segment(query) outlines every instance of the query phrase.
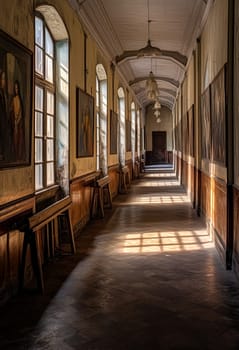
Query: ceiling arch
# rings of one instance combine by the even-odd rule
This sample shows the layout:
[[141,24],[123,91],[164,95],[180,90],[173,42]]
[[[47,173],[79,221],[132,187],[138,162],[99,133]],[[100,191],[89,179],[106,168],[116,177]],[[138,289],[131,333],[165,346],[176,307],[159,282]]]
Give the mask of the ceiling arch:
[[[181,66],[186,66],[188,60],[186,56],[179,53],[180,52],[165,50],[160,50],[160,54],[153,56],[155,57],[159,57],[163,56],[166,58],[173,60],[173,61]],[[116,56],[115,59],[116,64],[119,64],[128,59],[139,59],[138,56],[139,50],[132,50],[130,51],[125,51],[120,55]],[[151,55],[147,56],[150,57],[150,56]]]
[[[169,77],[155,76],[153,77],[157,80],[155,81],[161,81],[166,82],[176,87],[177,88],[178,88],[180,84],[179,81],[178,81],[174,79]],[[134,81],[129,81],[129,85],[131,86],[138,83],[142,81],[146,81],[148,78],[148,76],[143,76],[145,77],[138,77],[133,80]]]

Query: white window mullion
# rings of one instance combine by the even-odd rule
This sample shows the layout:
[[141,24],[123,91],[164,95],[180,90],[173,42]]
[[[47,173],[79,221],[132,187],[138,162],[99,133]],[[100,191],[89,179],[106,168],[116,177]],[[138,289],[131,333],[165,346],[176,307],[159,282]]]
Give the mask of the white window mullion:
[[37,17],[35,19],[35,66],[36,77],[35,96],[35,186],[36,192],[52,185],[55,183],[55,96],[53,92],[54,90],[54,42],[44,22],[41,18]]

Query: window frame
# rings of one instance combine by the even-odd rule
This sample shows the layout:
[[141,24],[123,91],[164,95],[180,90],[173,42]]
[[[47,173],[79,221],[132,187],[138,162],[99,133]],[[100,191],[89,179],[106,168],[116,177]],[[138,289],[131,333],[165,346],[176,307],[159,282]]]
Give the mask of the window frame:
[[[99,62],[96,66],[96,164],[97,170],[101,170],[104,175],[107,175],[108,171],[108,78],[107,73],[103,64]],[[97,68],[102,71],[97,71]],[[104,97],[105,99],[105,105],[104,102]]]
[[[56,43],[50,30],[43,16],[39,13],[35,13],[34,19],[35,23],[37,18],[42,21],[43,31],[43,43],[42,47],[37,44],[35,36],[34,45],[35,58],[34,71],[34,89],[36,92],[36,86],[43,90],[43,101],[42,118],[43,116],[42,125],[43,136],[36,136],[36,130],[34,127],[34,146],[36,149],[36,139],[42,139],[42,162],[36,162],[36,153],[34,153],[35,179],[35,191],[36,193],[44,191],[52,188],[57,185],[56,182],[56,122],[57,124],[56,117]],[[46,57],[49,57],[49,55],[46,51],[46,29],[50,37],[53,45],[53,55],[51,56],[52,62],[52,82],[48,81],[46,77]],[[42,58],[43,62],[42,63],[42,74],[36,70],[36,47],[38,47],[43,51]],[[42,186],[37,189],[36,182],[36,168],[37,164],[42,164]],[[53,114],[49,114],[47,110],[47,92],[53,94],[54,98],[53,108],[54,108]],[[47,157],[47,140],[53,140],[53,159],[48,161]],[[53,117],[53,136],[47,136],[47,123],[48,115]],[[53,164],[53,181],[48,184],[47,181],[47,165],[51,163]],[[36,97],[35,95],[34,112],[34,125],[36,125]]]

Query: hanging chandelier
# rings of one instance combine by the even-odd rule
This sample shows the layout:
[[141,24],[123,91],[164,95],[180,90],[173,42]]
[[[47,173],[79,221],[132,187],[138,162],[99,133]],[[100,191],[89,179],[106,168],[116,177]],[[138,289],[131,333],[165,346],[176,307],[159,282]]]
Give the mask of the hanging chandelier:
[[148,39],[147,45],[139,50],[137,54],[137,58],[145,57],[150,56],[160,56],[162,54],[160,49],[151,45],[151,41],[152,40]]
[[148,99],[152,100],[156,100],[159,93],[158,86],[152,70],[152,57],[161,54],[160,50],[158,48],[154,47],[151,45],[150,36],[150,25],[151,21],[149,18],[149,0],[147,0],[148,18],[148,42],[146,46],[138,51],[138,53],[137,57],[151,57],[151,68],[148,79],[147,78],[146,85],[146,90]]
[[161,120],[159,116],[160,116],[160,113],[161,105],[158,98],[159,98],[157,95],[157,98],[153,107],[155,118],[156,116],[156,122],[159,123],[161,122]]
[[150,71],[149,76],[146,82],[146,86],[147,96],[150,100],[156,100],[159,93],[159,92],[156,80],[155,81],[154,75],[152,71],[152,66]]
[[160,112],[157,108],[154,112],[154,114],[156,117],[157,119],[159,117],[160,113]]
[[156,99],[155,103],[153,108],[156,109],[160,109],[161,107],[161,105],[158,99]]
[[158,56],[162,55],[162,54],[161,50],[157,47],[151,45],[150,34],[150,23],[152,22],[149,18],[149,0],[147,0],[148,19],[147,21],[148,25],[148,38],[146,46],[138,50],[137,57],[137,58],[146,57]]

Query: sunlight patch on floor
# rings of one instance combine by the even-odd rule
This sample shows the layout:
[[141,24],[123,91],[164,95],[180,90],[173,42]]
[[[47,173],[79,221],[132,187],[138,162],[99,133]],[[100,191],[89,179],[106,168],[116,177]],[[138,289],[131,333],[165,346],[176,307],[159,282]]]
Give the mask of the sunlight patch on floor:
[[149,181],[145,181],[142,183],[134,184],[135,187],[170,187],[179,186],[180,184],[178,180],[167,180],[163,181],[161,180],[157,182],[153,181],[153,180],[151,181],[147,180]]
[[157,252],[161,253],[166,252],[192,251],[197,250],[206,249],[214,247],[214,243],[212,241],[210,237],[205,230],[199,231],[201,230],[195,231],[182,231],[158,232],[134,233],[125,235],[123,241],[123,246],[121,240],[120,246],[117,250],[122,253],[127,253],[131,254],[140,253],[153,253]]
[[140,205],[145,204],[143,205],[152,204],[171,204],[188,203],[190,202],[190,198],[186,195],[167,195],[163,194],[161,195],[141,195],[132,196],[127,204],[132,205]]
[[165,173],[146,173],[145,177],[148,178],[146,177],[159,178],[163,178],[176,177],[176,173],[170,173],[172,172],[168,173],[164,172]]

